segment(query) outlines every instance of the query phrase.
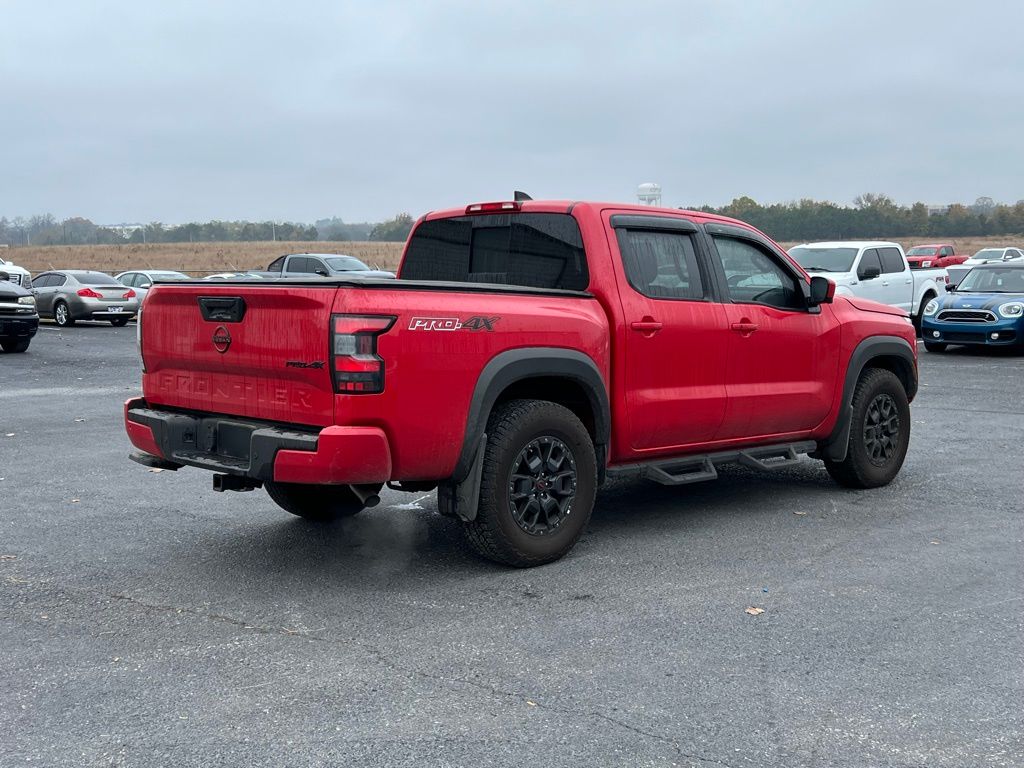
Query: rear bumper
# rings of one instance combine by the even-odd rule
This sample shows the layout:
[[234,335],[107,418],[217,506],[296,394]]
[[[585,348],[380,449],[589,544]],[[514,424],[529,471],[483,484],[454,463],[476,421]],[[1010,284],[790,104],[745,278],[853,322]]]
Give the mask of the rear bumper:
[[380,428],[332,426],[320,430],[280,426],[265,422],[221,415],[172,412],[149,407],[145,400],[139,398],[125,402],[125,430],[135,447],[146,453],[172,463],[250,478],[262,482],[270,481],[315,484],[362,484],[383,483],[390,479],[392,468],[390,449],[386,436]]

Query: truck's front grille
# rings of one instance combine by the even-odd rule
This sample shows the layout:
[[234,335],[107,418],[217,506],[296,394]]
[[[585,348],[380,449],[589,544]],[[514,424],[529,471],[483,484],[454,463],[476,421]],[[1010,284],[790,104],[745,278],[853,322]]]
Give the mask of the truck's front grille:
[[986,310],[944,310],[938,314],[937,320],[948,322],[975,323],[988,323],[997,321],[995,314]]

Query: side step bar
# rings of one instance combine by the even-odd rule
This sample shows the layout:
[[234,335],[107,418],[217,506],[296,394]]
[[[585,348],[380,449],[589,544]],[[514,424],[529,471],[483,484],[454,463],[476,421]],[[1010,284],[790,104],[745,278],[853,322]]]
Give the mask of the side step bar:
[[644,463],[608,468],[608,477],[620,477],[638,474],[643,478],[665,485],[680,485],[716,479],[718,475],[716,467],[724,464],[737,463],[751,468],[767,471],[790,466],[800,462],[800,455],[810,453],[817,449],[817,443],[813,441],[800,442],[756,447],[669,459],[660,459]]

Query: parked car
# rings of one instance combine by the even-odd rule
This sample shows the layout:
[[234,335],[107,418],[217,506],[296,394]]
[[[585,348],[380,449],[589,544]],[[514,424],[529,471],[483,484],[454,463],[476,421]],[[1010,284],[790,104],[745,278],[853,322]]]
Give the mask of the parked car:
[[190,279],[188,275],[174,270],[135,270],[123,272],[116,275],[115,279],[124,285],[133,288],[141,306],[149,289],[155,281],[165,281],[186,280]]
[[991,263],[1002,263],[1020,261],[1024,261],[1024,251],[1018,248],[1009,247],[981,249],[963,263],[949,269],[949,283],[954,287],[963,280],[966,275],[976,266]]
[[316,275],[321,276],[343,276],[347,278],[395,278],[394,272],[373,269],[355,257],[337,254],[302,253],[303,254],[287,254],[276,259],[267,267],[267,273],[274,273],[265,276],[288,277]]
[[29,289],[33,288],[29,271],[10,262],[0,257],[0,268],[7,276],[4,280]]
[[931,352],[944,352],[950,344],[997,346],[1024,346],[1024,261],[1012,260],[1008,262],[983,264],[972,269],[953,292],[931,301],[925,308],[921,335],[926,349]]
[[808,272],[822,275],[834,281],[839,295],[855,295],[902,309],[918,323],[920,314],[927,302],[944,291],[947,278],[946,270],[939,268],[920,268],[912,271],[900,246],[894,242],[876,241],[837,241],[804,244],[791,248],[788,253]]
[[77,320],[104,320],[117,327],[125,326],[138,312],[139,302],[134,289],[126,286],[106,273],[89,270],[54,270],[39,274],[34,281],[38,311],[41,317],[52,317],[57,325],[63,327],[74,325]]
[[910,402],[918,389],[915,332],[904,311],[851,295],[833,297],[834,284],[820,275],[810,277],[771,240],[742,222],[705,213],[615,204],[511,201],[434,212],[413,227],[397,280],[331,278],[314,281],[263,280],[161,284],[151,290],[140,324],[143,396],[125,403],[125,429],[145,466],[175,470],[188,465],[214,471],[214,490],[266,489],[272,500],[290,513],[315,521],[347,516],[376,503],[382,484],[420,494],[438,486],[439,510],[461,521],[471,544],[485,557],[516,566],[537,565],[564,556],[585,529],[599,484],[610,474],[637,474],[671,486],[715,478],[717,465],[735,461],[764,470],[793,463],[809,451],[841,485],[863,488],[885,485],[898,474],[910,441]]
[[948,243],[940,243],[936,244],[925,244],[911,247],[906,253],[907,261],[912,269],[931,268],[946,268],[960,264],[967,260],[968,256],[955,253],[955,247]]
[[29,348],[32,338],[36,335],[39,321],[35,299],[30,290],[11,280],[6,264],[0,268],[0,348],[7,353],[23,353]]

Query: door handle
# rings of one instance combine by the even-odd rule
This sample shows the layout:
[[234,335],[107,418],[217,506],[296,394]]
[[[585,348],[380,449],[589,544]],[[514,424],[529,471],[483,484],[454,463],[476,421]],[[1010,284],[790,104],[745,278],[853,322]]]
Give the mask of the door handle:
[[652,335],[662,329],[662,323],[650,317],[645,317],[640,321],[633,321],[630,326],[632,330],[648,335]]
[[731,324],[731,329],[745,336],[749,335],[758,330],[759,326],[751,321],[745,319],[743,321]]
[[889,286],[889,282],[885,281],[883,281],[882,285],[885,286]]

